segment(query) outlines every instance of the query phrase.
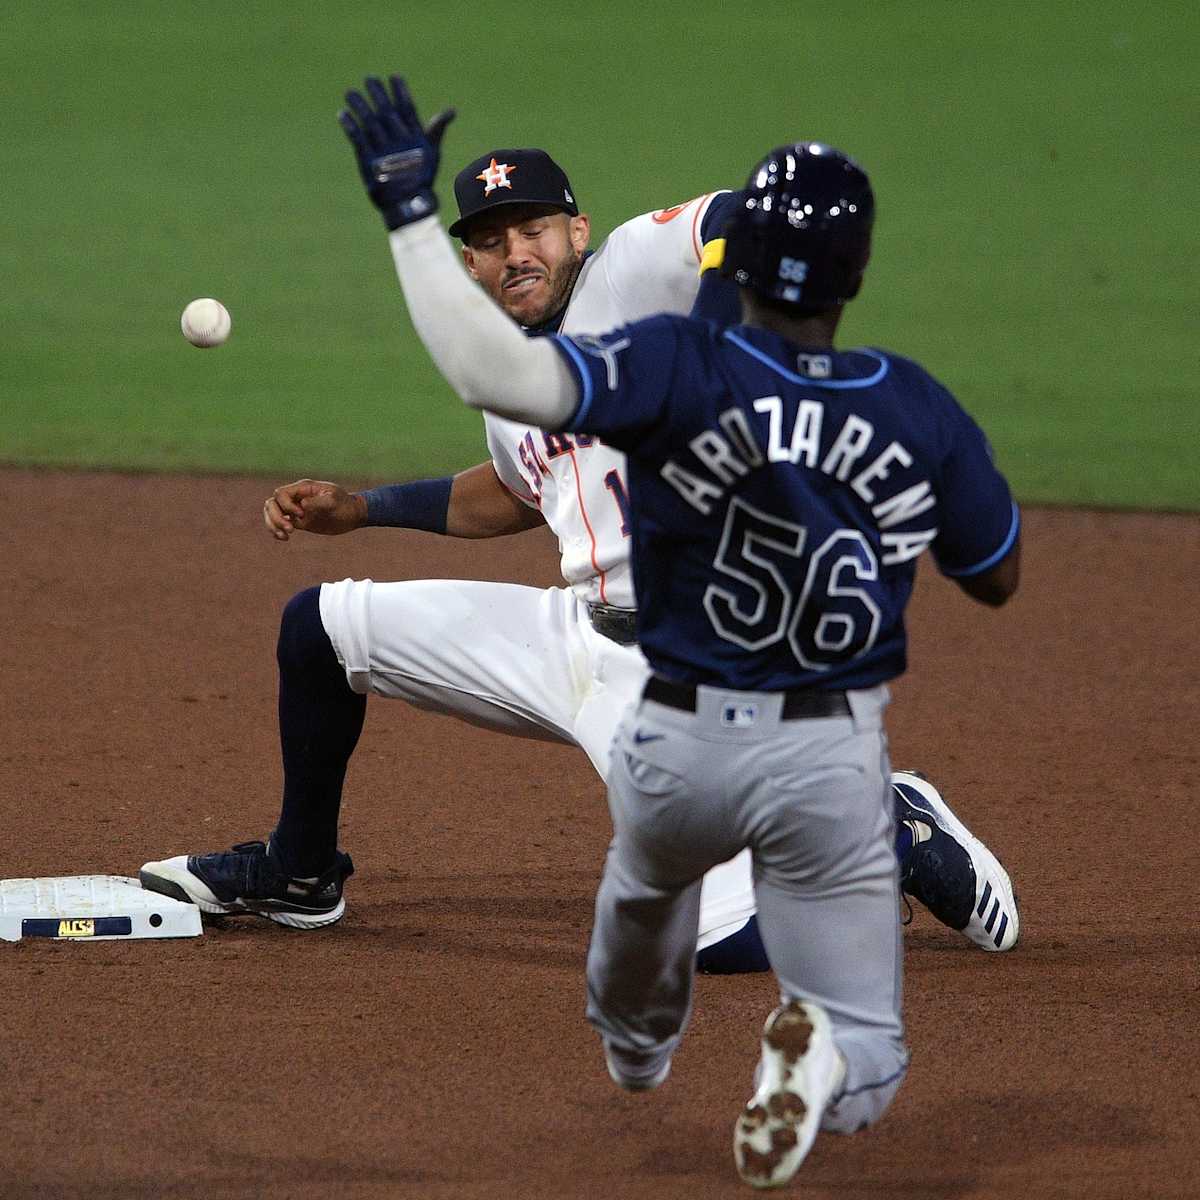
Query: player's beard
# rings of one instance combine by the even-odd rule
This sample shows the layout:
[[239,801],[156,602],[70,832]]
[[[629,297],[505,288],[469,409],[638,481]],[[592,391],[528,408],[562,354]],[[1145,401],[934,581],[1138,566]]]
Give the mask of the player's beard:
[[[531,312],[526,311],[520,313],[509,310],[509,314],[526,329],[537,329],[555,322],[569,299],[583,262],[583,255],[571,252],[546,275],[548,294],[546,302],[539,308]],[[513,278],[519,278],[521,273],[517,273]]]

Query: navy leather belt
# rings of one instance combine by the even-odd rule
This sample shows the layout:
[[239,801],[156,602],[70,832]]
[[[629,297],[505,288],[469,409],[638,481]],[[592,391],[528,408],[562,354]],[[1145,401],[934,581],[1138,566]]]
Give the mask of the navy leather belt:
[[[783,693],[782,720],[850,716],[851,712],[845,691],[794,690]],[[653,675],[647,682],[643,695],[645,699],[687,712],[696,712],[697,686],[675,683]]]

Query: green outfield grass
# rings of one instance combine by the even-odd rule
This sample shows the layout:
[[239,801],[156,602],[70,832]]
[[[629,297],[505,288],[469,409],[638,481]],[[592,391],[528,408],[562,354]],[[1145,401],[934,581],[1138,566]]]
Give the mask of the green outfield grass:
[[[402,478],[450,471],[485,457],[479,419],[454,402],[409,328],[379,221],[362,194],[350,152],[333,120],[343,90],[369,72],[404,71],[424,112],[454,103],[461,115],[447,136],[445,187],[455,166],[496,144],[543,144],[564,163],[601,236],[626,216],[739,182],[760,152],[793,136],[820,137],[854,152],[874,175],[880,209],[874,262],[863,297],[847,313],[846,341],[883,345],[917,358],[948,383],[991,433],[1001,463],[1024,500],[1200,508],[1197,315],[1200,274],[1195,147],[1200,8],[1179,1],[1142,14],[1126,3],[851,3],[836,7],[759,2],[733,25],[727,3],[562,2],[541,8],[486,0],[427,3],[124,0],[118,5],[8,0],[0,52],[6,126],[0,148],[5,214],[1,245],[0,458],[2,462]],[[182,305],[202,294],[220,297],[234,314],[234,337],[221,350],[197,352],[178,333]]]

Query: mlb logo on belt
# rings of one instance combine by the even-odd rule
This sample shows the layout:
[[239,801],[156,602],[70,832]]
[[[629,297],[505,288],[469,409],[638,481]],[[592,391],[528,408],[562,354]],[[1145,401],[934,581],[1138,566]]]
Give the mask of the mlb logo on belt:
[[723,725],[736,728],[746,728],[752,726],[756,721],[758,710],[757,705],[752,703],[742,703],[738,704],[727,704],[722,708],[721,721]]
[[517,170],[517,166],[504,163],[497,163],[496,158],[492,157],[488,166],[479,174],[475,178],[485,183],[484,196],[499,188],[512,189],[512,184],[509,179],[509,175]]

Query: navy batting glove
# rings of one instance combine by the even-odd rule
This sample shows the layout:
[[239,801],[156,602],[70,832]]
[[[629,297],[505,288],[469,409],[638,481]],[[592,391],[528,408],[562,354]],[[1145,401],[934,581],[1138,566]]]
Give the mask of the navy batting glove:
[[346,93],[347,108],[340,111],[338,120],[354,149],[361,175],[371,199],[381,213],[390,231],[436,212],[439,203],[432,187],[440,159],[440,143],[446,128],[456,114],[453,109],[445,110],[423,128],[403,78],[391,75],[391,96],[378,77],[366,78],[365,87],[369,100],[355,90]]

